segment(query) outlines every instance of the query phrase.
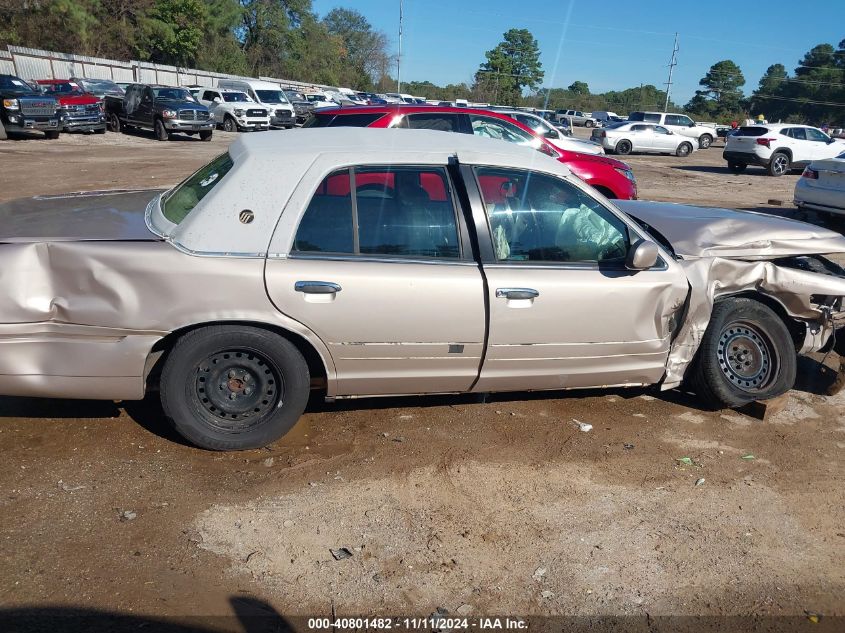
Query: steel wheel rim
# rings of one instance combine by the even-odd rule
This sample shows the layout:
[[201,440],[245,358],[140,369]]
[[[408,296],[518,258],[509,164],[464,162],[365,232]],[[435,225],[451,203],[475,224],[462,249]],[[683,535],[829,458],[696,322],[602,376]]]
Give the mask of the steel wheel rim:
[[214,426],[225,431],[237,431],[260,425],[271,412],[284,405],[285,384],[281,373],[277,366],[265,356],[251,349],[234,348],[216,352],[208,356],[198,364],[194,382],[194,393],[208,420]]
[[776,376],[779,363],[775,348],[765,334],[754,325],[744,322],[734,322],[725,326],[720,334],[716,353],[721,371],[732,385],[745,392],[758,392],[769,386]]
[[773,164],[773,171],[778,174],[782,174],[785,173],[787,164],[787,159],[784,155],[779,155],[774,158]]

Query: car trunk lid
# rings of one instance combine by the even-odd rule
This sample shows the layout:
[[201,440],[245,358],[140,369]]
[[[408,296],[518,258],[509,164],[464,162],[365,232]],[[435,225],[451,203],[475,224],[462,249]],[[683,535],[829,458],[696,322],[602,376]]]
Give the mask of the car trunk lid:
[[0,243],[19,243],[73,241],[143,241],[161,239],[148,230],[145,220],[146,205],[162,190],[112,190],[82,192],[20,199],[0,204]]

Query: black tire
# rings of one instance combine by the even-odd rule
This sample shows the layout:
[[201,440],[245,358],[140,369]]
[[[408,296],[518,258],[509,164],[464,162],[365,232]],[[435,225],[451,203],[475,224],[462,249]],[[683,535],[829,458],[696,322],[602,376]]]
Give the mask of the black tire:
[[154,131],[156,139],[160,141],[166,141],[170,140],[170,134],[161,119],[156,119],[154,123]]
[[238,127],[237,122],[230,115],[226,115],[224,119],[223,126],[224,131],[229,132],[238,132]]
[[795,384],[797,366],[797,355],[792,337],[783,321],[766,305],[748,298],[732,298],[716,302],[689,376],[692,388],[703,402],[710,406],[735,408],[757,400],[766,400],[785,393]]
[[676,152],[676,156],[680,157],[684,157],[688,156],[692,153],[693,149],[692,144],[688,142],[683,142],[677,147]]
[[747,167],[747,164],[732,161],[728,161],[728,168],[732,173],[737,174],[744,172]]
[[108,120],[107,124],[108,128],[111,132],[120,133],[122,130],[122,125],[120,119],[116,113],[112,113],[108,115]]
[[713,136],[708,134],[704,134],[699,137],[699,149],[708,149],[712,144],[713,140]]
[[60,132],[58,131],[45,131],[45,135],[47,139],[51,140],[55,140],[59,138]]
[[595,123],[593,121],[589,120],[587,120],[584,125],[585,125],[586,128],[590,128],[594,127]]
[[207,130],[205,131],[201,131],[199,134],[199,138],[203,141],[211,141],[213,135],[213,131],[211,130]]
[[766,169],[767,173],[771,176],[778,177],[787,174],[791,168],[791,162],[789,157],[786,153],[778,151],[772,154],[772,155]]
[[310,377],[307,364],[302,355],[291,342],[270,331],[248,326],[209,326],[192,331],[178,340],[168,355],[163,368],[160,383],[160,397],[165,412],[178,432],[193,444],[211,450],[244,450],[265,446],[280,438],[296,424],[307,404],[310,393]]
[[94,130],[95,134],[104,134],[106,133],[106,129],[105,127],[103,128],[99,128]]
[[4,126],[3,125],[1,120],[0,123],[0,140],[7,140],[8,136]]
[[626,155],[631,153],[632,149],[632,143],[629,141],[624,139],[619,141],[616,145],[614,149],[615,153],[622,155]]

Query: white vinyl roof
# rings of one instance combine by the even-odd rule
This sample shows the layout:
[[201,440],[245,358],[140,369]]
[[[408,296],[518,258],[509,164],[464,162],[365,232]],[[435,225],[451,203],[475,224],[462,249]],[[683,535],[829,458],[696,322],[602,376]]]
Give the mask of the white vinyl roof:
[[[311,128],[243,135],[228,148],[235,167],[197,205],[179,225],[171,224],[162,214],[156,198],[148,211],[152,229],[180,248],[199,254],[258,256],[265,254],[282,212],[298,214],[323,178],[337,169],[359,165],[447,165],[450,158],[455,156],[461,163],[531,169],[566,177],[571,173],[566,166],[531,147],[466,134],[421,130],[338,127],[334,128]],[[253,211],[254,220],[246,225],[239,219],[241,210]],[[306,188],[295,197],[297,209],[287,209],[288,202],[297,190]]]

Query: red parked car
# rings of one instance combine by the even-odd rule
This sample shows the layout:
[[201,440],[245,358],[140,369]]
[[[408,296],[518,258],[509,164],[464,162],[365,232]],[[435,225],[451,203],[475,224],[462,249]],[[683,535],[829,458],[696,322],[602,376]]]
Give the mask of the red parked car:
[[477,109],[439,106],[390,104],[375,106],[356,106],[320,109],[313,114],[303,127],[362,127],[427,129],[470,134],[500,139],[519,144],[528,144],[566,164],[572,172],[608,198],[623,199],[636,199],[637,191],[635,179],[631,168],[624,162],[603,156],[586,154],[558,149],[527,127],[507,116],[486,110]]
[[70,80],[63,80],[52,79],[36,81],[42,92],[55,98],[60,103],[59,116],[59,126],[61,131],[93,131],[99,134],[106,133],[106,120],[101,99],[85,91],[80,84]]

